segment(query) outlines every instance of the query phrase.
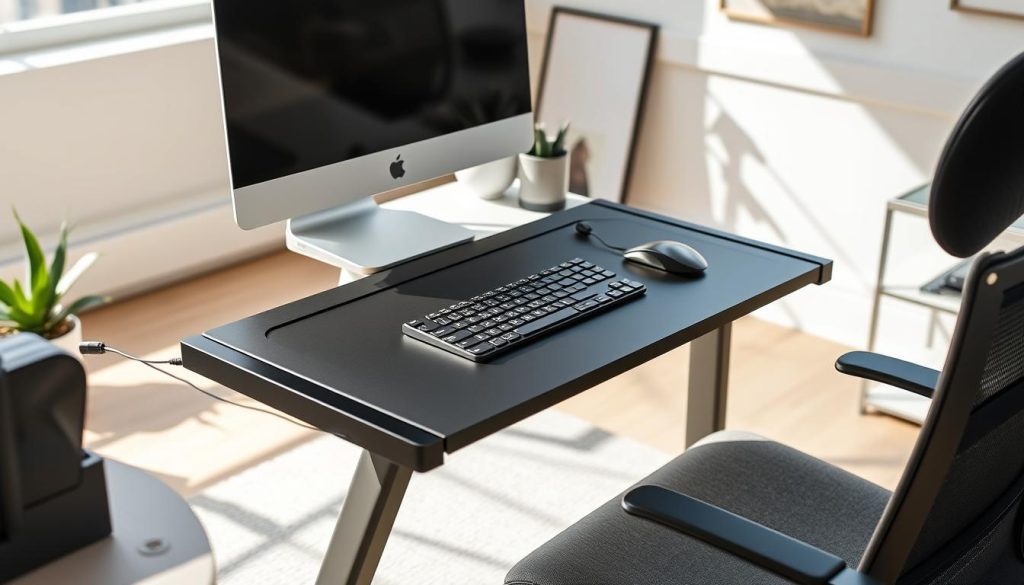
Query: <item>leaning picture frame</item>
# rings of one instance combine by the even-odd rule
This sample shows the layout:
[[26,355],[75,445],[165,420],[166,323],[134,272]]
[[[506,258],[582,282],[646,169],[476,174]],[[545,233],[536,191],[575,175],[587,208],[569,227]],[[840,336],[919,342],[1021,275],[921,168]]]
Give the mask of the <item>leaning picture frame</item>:
[[873,24],[874,0],[721,0],[720,9],[729,19],[772,25],[788,25],[824,31],[867,37],[871,35]]
[[552,11],[537,96],[535,119],[552,133],[564,123],[569,122],[570,126],[566,147],[570,155],[570,191],[576,194],[619,202],[625,201],[632,175],[634,157],[658,40],[659,27],[655,24],[556,6]]

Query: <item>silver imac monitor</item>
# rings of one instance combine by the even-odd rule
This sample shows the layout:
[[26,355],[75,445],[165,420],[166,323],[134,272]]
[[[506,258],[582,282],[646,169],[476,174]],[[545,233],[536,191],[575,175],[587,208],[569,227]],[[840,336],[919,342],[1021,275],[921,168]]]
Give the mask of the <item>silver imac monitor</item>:
[[247,230],[287,219],[289,247],[365,274],[472,239],[469,231],[415,213],[382,210],[371,196],[529,150],[532,139],[532,115],[524,0],[214,0],[215,26],[236,223]]

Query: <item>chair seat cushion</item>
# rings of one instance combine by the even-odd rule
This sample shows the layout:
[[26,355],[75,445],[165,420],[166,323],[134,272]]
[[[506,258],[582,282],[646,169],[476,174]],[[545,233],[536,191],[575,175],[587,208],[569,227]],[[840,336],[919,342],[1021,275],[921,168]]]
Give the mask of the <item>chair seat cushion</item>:
[[[796,450],[748,433],[725,432],[711,436],[636,485],[661,485],[718,506],[842,557],[851,566],[856,567],[891,496],[887,490]],[[510,571],[504,582],[508,585],[691,585],[785,584],[790,582],[760,569],[717,548],[653,522],[628,515],[621,507],[621,495],[601,507],[530,554]]]

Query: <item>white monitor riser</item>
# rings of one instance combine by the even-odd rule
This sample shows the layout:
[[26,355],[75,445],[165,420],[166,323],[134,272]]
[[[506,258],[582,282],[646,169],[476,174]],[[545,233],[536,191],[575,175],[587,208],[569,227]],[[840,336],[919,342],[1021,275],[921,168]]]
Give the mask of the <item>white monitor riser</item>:
[[290,220],[287,225],[286,246],[291,250],[354,273],[369,275],[434,252],[472,241],[475,233],[463,227],[434,219],[416,212],[384,209],[369,198],[349,205]]
[[[379,207],[379,211],[396,212],[411,212],[432,221],[439,222],[469,234],[469,238],[460,242],[484,238],[527,223],[547,217],[548,213],[529,211],[518,206],[518,188],[515,184],[501,198],[494,200],[481,199],[457,182],[452,182],[384,203]],[[288,248],[292,251],[340,269],[341,273],[339,284],[348,283],[372,273],[361,269],[350,261],[351,253],[333,245],[313,240],[302,233],[294,233],[290,221],[287,232]],[[566,208],[572,208],[587,202],[587,198],[569,193]],[[383,243],[379,236],[371,241],[378,244]]]

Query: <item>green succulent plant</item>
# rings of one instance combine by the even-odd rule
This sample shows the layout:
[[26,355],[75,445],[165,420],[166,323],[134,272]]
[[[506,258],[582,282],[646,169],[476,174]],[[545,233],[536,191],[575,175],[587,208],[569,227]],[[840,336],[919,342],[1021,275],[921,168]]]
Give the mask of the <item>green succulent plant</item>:
[[567,136],[569,129],[569,123],[565,122],[561,127],[553,141],[547,133],[545,128],[542,124],[538,124],[534,130],[534,145],[532,149],[528,154],[540,158],[558,158],[567,154],[565,147]]
[[79,278],[88,270],[98,257],[95,253],[86,254],[66,273],[65,266],[69,228],[65,222],[61,227],[59,242],[49,265],[37,238],[14,210],[13,215],[19,226],[24,243],[27,261],[27,274],[25,286],[16,279],[11,283],[0,280],[0,336],[5,330],[16,332],[32,332],[51,339],[66,333],[68,329],[67,318],[89,308],[108,303],[110,298],[97,295],[85,296],[67,305],[61,304],[64,297]]

